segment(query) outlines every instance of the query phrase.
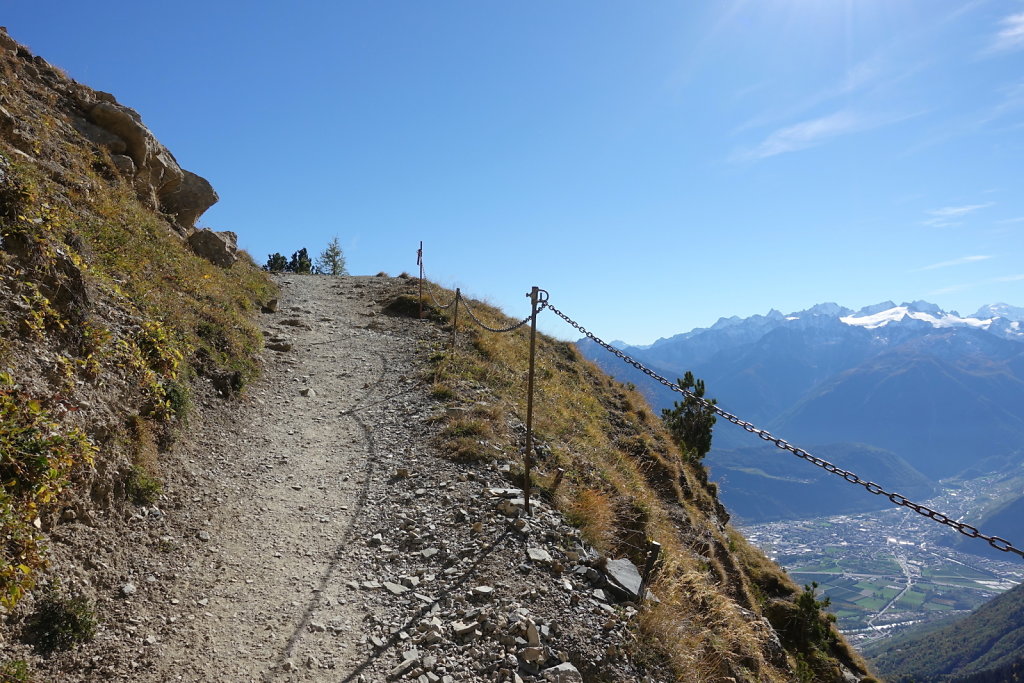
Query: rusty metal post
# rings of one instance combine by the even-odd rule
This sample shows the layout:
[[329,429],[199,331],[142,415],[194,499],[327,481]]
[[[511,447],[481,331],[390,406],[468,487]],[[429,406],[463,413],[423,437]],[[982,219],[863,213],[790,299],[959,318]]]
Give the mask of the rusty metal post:
[[531,478],[533,441],[532,426],[534,387],[537,309],[539,294],[539,287],[533,286],[528,296],[531,300],[531,324],[528,381],[527,394],[526,443],[524,458],[524,496],[525,510],[528,516],[532,516],[530,499],[531,495]]
[[423,319],[423,287],[424,277],[423,254],[423,242],[420,241],[417,253],[417,264],[419,267],[419,319]]
[[461,297],[461,292],[460,288],[456,288],[452,324],[452,349],[454,352],[456,345],[457,326],[458,318],[458,304]]
[[662,547],[660,543],[652,541],[648,544],[647,556],[643,571],[640,589],[639,602],[644,602],[646,598],[647,589],[652,571],[659,557]]

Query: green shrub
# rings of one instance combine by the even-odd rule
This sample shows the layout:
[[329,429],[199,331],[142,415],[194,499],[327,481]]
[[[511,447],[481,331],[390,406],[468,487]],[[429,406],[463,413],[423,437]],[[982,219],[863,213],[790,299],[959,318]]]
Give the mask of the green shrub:
[[155,502],[162,491],[162,482],[158,479],[147,474],[141,467],[136,466],[131,468],[126,483],[126,491],[129,498],[138,505],[149,505]]
[[0,373],[0,604],[12,607],[32,584],[34,572],[45,564],[37,531],[39,517],[53,507],[58,496],[68,484],[73,468],[92,463],[95,448],[80,431],[62,426],[53,419],[39,400],[24,393],[8,373]]
[[41,598],[31,619],[29,625],[37,651],[45,654],[58,650],[67,650],[78,644],[89,641],[94,637],[96,630],[96,618],[92,604],[83,596],[66,596],[52,590]]
[[14,660],[0,663],[0,683],[29,683],[31,680],[27,664],[22,660]]

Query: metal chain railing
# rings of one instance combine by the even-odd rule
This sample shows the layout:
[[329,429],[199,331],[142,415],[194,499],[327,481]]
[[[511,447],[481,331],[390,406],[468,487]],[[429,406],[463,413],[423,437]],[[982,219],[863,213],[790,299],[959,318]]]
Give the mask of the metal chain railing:
[[544,306],[589,339],[620,359],[671,390],[688,396],[726,420],[794,455],[850,482],[862,486],[873,495],[884,495],[895,505],[905,507],[953,529],[970,538],[980,538],[997,550],[1014,553],[1024,558],[1024,552],[1002,537],[985,535],[974,526],[955,520],[940,512],[912,501],[898,493],[888,491],[878,484],[861,478],[853,472],[843,469],[800,448],[726,411],[714,403],[696,395],[646,367],[641,363],[596,336],[550,303]]
[[434,296],[431,290],[432,287],[440,287],[425,279],[423,280],[431,285],[425,288],[426,292],[433,303],[435,307],[441,310],[446,310],[452,307],[460,298],[458,294],[454,297],[452,301],[447,304],[441,304]]
[[[461,302],[462,306],[473,322],[485,330],[496,333],[506,333],[514,331],[529,323],[533,317],[533,312],[521,320],[503,328],[496,328],[488,325],[480,320],[469,305],[466,299],[462,297]],[[547,306],[546,301],[538,304],[538,313]]]

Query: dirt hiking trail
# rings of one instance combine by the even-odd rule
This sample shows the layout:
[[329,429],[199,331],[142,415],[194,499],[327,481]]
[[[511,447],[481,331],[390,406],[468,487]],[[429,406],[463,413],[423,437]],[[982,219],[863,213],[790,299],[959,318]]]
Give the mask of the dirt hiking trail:
[[193,565],[162,591],[169,597],[162,616],[179,617],[155,634],[160,654],[151,680],[259,680],[271,670],[290,668],[310,656],[333,665],[332,679],[355,663],[355,639],[364,615],[361,603],[336,597],[352,593],[343,583],[353,579],[346,560],[356,517],[366,503],[378,448],[410,448],[413,444],[395,443],[388,427],[417,412],[403,397],[417,372],[415,335],[426,328],[415,320],[381,316],[376,301],[396,294],[397,284],[386,278],[295,277],[279,278],[282,291],[278,312],[263,317],[269,345],[285,351],[268,350],[264,374],[246,393],[238,410],[216,416],[222,421],[204,425],[183,454],[196,481],[190,516]]
[[101,620],[96,640],[40,666],[60,681],[293,681],[454,683],[458,681],[556,682],[660,680],[637,672],[627,654],[635,637],[636,608],[623,600],[622,587],[640,580],[631,564],[621,559],[617,588],[608,585],[611,573],[573,527],[543,499],[535,499],[530,518],[509,473],[519,459],[525,429],[517,406],[499,405],[484,385],[467,384],[460,405],[507,410],[511,443],[483,443],[495,459],[458,463],[440,453],[436,445],[447,411],[463,411],[431,397],[430,356],[450,345],[450,328],[383,311],[400,294],[415,294],[415,280],[405,278],[301,276],[277,276],[281,291],[278,310],[261,316],[267,343],[262,374],[238,399],[224,401],[211,389],[202,395],[179,445],[163,459],[164,490],[156,505],[126,509],[126,520],[70,525],[54,547],[54,559],[94,597]]

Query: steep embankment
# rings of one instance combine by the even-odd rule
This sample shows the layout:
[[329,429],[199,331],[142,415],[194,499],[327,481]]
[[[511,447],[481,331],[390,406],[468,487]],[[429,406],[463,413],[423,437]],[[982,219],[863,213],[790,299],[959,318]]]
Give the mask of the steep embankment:
[[[262,316],[271,349],[265,353],[264,373],[233,406],[208,397],[191,419],[189,437],[163,459],[166,485],[156,504],[137,507],[125,522],[67,526],[56,538],[57,572],[73,578],[96,608],[100,623],[95,641],[42,659],[22,645],[19,655],[40,671],[65,680],[112,678],[160,681],[180,675],[187,680],[384,680],[390,676],[452,676],[457,680],[534,679],[549,670],[578,671],[585,680],[790,680],[800,672],[817,680],[843,680],[837,662],[858,668],[818,614],[795,607],[793,583],[723,524],[724,516],[697,468],[679,462],[644,402],[585,363],[567,344],[540,338],[536,427],[540,443],[532,517],[523,514],[520,484],[524,404],[521,391],[526,330],[498,337],[461,323],[458,346],[451,350],[449,322],[428,306],[432,322],[412,319],[411,280],[285,276],[279,312]],[[652,586],[660,601],[640,606],[609,578],[637,560],[647,537],[659,539],[666,550]],[[476,303],[477,311],[500,325],[509,321]],[[559,486],[553,482],[557,467],[567,470]]]
[[80,527],[104,526],[137,503],[154,501],[160,489],[160,454],[169,448],[191,408],[193,391],[232,395],[254,376],[262,340],[250,314],[273,295],[273,286],[245,256],[234,252],[231,235],[194,230],[193,222],[217,197],[206,181],[182,169],[134,113],[111,96],[76,83],[0,31],[0,615],[5,652],[16,622],[29,614],[43,650],[74,644],[92,631],[86,591],[70,567],[49,576],[39,574],[46,563],[45,545],[58,546],[62,535]]

